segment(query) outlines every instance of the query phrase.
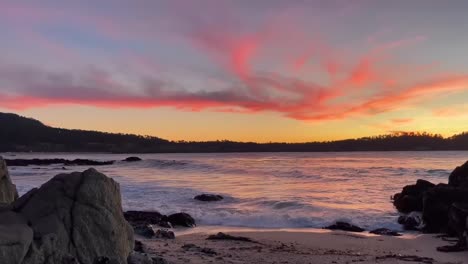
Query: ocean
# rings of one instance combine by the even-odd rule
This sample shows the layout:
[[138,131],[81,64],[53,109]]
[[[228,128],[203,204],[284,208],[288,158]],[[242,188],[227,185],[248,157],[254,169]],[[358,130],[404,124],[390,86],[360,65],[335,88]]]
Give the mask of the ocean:
[[[121,160],[129,156],[139,156],[144,161],[131,163],[119,161],[112,165],[95,167],[100,171],[120,183],[124,210],[156,210],[165,214],[184,212],[191,214],[200,226],[218,226],[264,228],[319,228],[340,220],[348,221],[368,229],[384,227],[401,230],[397,222],[398,214],[391,202],[391,196],[408,184],[413,184],[418,179],[425,179],[435,183],[447,183],[450,172],[468,159],[468,151],[447,151],[445,152],[368,152],[300,153],[231,153],[197,154],[133,154],[7,153],[1,154],[6,159],[23,158],[64,158],[68,159],[83,158],[98,160]],[[56,174],[84,170],[88,167],[76,166],[63,168],[62,165],[44,166],[9,167],[10,174],[21,195],[33,188],[41,185]],[[201,193],[221,194],[225,199],[219,202],[200,202],[192,198]]]

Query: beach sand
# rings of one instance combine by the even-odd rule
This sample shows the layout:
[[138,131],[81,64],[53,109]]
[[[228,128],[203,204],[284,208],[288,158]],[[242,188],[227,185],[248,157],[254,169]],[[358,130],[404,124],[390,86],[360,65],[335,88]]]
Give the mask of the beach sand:
[[163,257],[171,263],[468,263],[468,251],[456,253],[442,253],[436,251],[436,247],[450,243],[432,235],[424,234],[406,235],[399,237],[377,236],[367,234],[353,233],[338,231],[312,230],[307,231],[281,230],[277,231],[271,230],[221,230],[227,234],[251,238],[259,243],[224,240],[206,240],[207,236],[220,230],[202,231],[180,232],[174,240],[160,239],[147,239],[136,237],[143,242],[145,251],[149,253],[154,253]]

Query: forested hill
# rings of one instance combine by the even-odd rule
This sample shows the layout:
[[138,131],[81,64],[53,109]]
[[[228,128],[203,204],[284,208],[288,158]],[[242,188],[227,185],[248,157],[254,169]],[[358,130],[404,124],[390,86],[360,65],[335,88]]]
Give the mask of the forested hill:
[[247,143],[227,141],[195,142],[174,142],[155,137],[124,134],[117,134],[92,131],[62,129],[47,126],[36,120],[19,116],[15,114],[0,113],[0,152],[99,152],[132,153],[199,152],[302,152],[325,151],[395,151],[418,150],[468,150],[468,133],[463,133],[447,138],[438,135],[423,133],[401,133],[355,139],[321,142],[297,143]]

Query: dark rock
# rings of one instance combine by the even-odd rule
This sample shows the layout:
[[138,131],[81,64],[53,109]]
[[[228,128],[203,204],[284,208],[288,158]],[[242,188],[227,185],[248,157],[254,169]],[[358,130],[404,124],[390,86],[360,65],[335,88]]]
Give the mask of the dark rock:
[[468,203],[468,189],[461,188],[457,187],[453,187],[445,184],[440,184],[425,193],[423,200],[423,220],[426,225],[424,230],[431,233],[444,232],[448,231],[448,220],[449,210],[453,203]]
[[15,201],[18,197],[18,193],[16,187],[12,182],[8,172],[7,166],[5,162],[1,156],[0,157],[0,204],[9,204]]
[[419,230],[423,227],[422,214],[421,212],[415,212],[417,211],[413,212],[412,212],[407,215],[403,215],[398,218],[398,223],[402,225],[403,225],[404,229],[407,230]]
[[152,264],[169,264],[169,262],[162,257],[158,256],[153,256],[152,258],[151,256],[152,262]]
[[402,234],[401,234],[396,231],[391,230],[386,228],[380,228],[370,231],[370,233],[379,235],[392,236],[402,236]]
[[76,172],[68,174],[59,174],[38,188],[21,197],[13,203],[13,209],[28,221],[24,226],[32,229],[34,233],[34,239],[22,264],[42,264],[49,263],[53,264],[64,263],[64,258],[75,257],[80,264],[93,264],[95,259],[101,257],[109,259],[110,263],[124,263],[134,246],[133,231],[123,217],[121,202],[120,189],[118,183],[93,169],[89,169],[82,173]]
[[216,253],[213,249],[204,247],[205,248],[202,248],[194,244],[184,244],[181,248],[187,251],[197,251],[205,254],[212,255],[217,255],[217,251]]
[[468,203],[464,204],[454,203],[451,207],[449,211],[449,218],[448,227],[458,239],[457,243],[454,245],[445,246],[437,248],[438,251],[447,252],[454,252],[468,250],[468,243],[467,239],[468,229]]
[[224,199],[223,196],[219,195],[209,194],[202,194],[194,197],[195,200],[204,201],[204,202],[213,201],[219,201]]
[[137,234],[142,236],[146,238],[153,238],[156,234],[153,229],[151,225],[136,225],[138,226],[134,226],[134,230],[135,234]]
[[209,240],[233,240],[238,241],[251,242],[256,243],[256,242],[249,238],[240,236],[233,236],[220,232],[215,235],[211,235],[206,239]]
[[22,263],[28,252],[31,244],[33,240],[33,230],[27,225],[27,221],[20,215],[14,212],[7,211],[0,213],[0,263]]
[[397,210],[404,213],[408,213],[414,211],[422,211],[423,207],[423,196],[425,192],[435,187],[435,185],[425,180],[420,179],[413,185],[408,185],[404,187],[401,193],[398,193],[393,196],[393,203]]
[[93,263],[94,264],[120,264],[120,262],[114,258],[106,257],[107,256],[102,256],[100,257],[96,257]]
[[161,257],[142,253],[136,252],[132,252],[128,258],[127,261],[128,264],[169,264],[166,260]]
[[133,157],[128,157],[122,161],[130,162],[133,162],[142,161],[142,159],[138,157],[132,156]]
[[461,166],[455,168],[455,170],[450,174],[449,179],[449,185],[455,187],[459,187],[468,188],[468,160],[466,163]]
[[160,229],[158,231],[157,229],[155,236],[156,238],[171,239],[175,239],[175,235],[174,232],[168,230]]
[[93,166],[108,165],[112,165],[115,161],[97,161],[85,159],[65,160],[67,159],[7,159],[6,162],[8,166],[22,166],[37,165],[41,166],[50,165],[62,164],[66,166]]
[[[162,220],[163,221],[161,221],[157,224],[161,227],[166,228],[173,228],[172,224],[170,222]],[[166,216],[165,218],[167,218]]]
[[128,212],[124,212],[124,215],[125,219],[133,225],[154,225],[158,224],[163,221],[167,221],[165,216],[156,211],[126,211]]
[[144,246],[142,242],[138,240],[135,240],[134,247],[134,251],[142,253],[144,253]]
[[352,232],[362,232],[366,230],[355,225],[353,225],[349,223],[339,221],[334,224],[327,227],[325,227],[325,229],[336,230],[340,230]]
[[189,214],[185,213],[177,213],[175,214],[169,215],[167,220],[174,226],[192,227],[196,226],[195,220]]

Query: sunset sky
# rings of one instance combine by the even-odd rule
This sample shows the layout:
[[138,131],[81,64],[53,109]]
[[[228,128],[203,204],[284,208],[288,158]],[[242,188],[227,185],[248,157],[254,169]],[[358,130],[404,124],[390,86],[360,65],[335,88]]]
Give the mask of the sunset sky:
[[396,1],[230,0],[92,0],[69,1],[65,0],[0,0],[0,112],[12,112],[38,119],[51,126],[152,135],[172,140],[190,140],[285,141],[292,142],[339,139],[390,133],[394,131],[426,131],[447,136],[468,130],[468,0],[441,1],[433,0]]

